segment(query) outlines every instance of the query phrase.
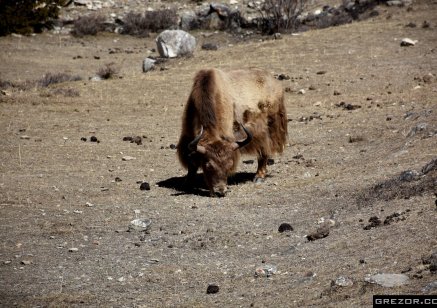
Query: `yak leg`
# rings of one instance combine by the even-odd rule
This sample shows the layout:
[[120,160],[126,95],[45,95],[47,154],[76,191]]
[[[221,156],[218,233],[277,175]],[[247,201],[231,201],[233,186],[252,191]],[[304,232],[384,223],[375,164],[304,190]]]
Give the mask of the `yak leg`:
[[261,154],[260,158],[259,156],[258,159],[258,166],[256,174],[254,180],[255,183],[259,183],[264,181],[267,173],[267,168],[268,156]]

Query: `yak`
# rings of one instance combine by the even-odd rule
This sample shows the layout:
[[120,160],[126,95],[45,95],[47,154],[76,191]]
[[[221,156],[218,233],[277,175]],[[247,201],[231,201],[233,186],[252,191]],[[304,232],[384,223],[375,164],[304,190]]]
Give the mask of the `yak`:
[[226,71],[214,68],[199,70],[195,76],[193,85],[183,113],[181,134],[177,146],[177,152],[180,163],[188,172],[185,183],[189,186],[193,184],[199,167],[203,170],[205,182],[212,196],[223,197],[227,190],[227,178],[235,173],[241,154],[252,154],[257,156],[258,164],[254,182],[262,182],[266,176],[268,159],[274,154],[283,152],[288,137],[287,128],[287,116],[284,101],[284,93],[281,83],[266,71],[259,69],[242,69]]

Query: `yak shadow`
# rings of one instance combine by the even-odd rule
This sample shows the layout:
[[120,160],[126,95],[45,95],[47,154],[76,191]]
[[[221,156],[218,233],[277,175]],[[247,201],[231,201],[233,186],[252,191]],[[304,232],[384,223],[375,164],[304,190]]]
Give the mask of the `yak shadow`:
[[[175,190],[178,192],[174,194],[171,194],[175,196],[187,194],[191,194],[200,196],[209,197],[210,193],[205,183],[202,173],[198,173],[195,178],[193,182],[188,185],[186,182],[186,177],[173,177],[159,182],[156,184],[160,187],[163,187]],[[255,175],[255,173],[242,172],[234,175],[228,178],[228,185],[233,186],[241,184],[248,182],[252,182]]]

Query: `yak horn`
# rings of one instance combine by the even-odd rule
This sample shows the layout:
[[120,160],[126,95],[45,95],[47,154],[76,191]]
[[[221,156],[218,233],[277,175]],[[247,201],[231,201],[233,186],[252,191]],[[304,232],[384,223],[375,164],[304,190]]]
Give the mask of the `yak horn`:
[[244,140],[240,141],[236,141],[234,145],[234,150],[241,148],[245,146],[251,142],[253,138],[253,136],[251,132],[241,123],[239,123],[241,127],[242,127],[245,132],[247,136]]
[[199,145],[198,144],[204,132],[203,126],[201,126],[201,130],[199,134],[195,137],[195,139],[188,144],[188,149],[193,152],[195,152],[196,151],[202,153],[203,155],[206,151],[204,147]]

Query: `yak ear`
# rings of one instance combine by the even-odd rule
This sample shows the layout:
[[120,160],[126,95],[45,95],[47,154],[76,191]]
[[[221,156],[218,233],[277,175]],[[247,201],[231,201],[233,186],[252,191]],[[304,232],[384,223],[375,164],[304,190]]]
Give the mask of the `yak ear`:
[[246,138],[245,139],[241,141],[237,141],[234,143],[232,145],[233,150],[236,150],[245,146],[251,142],[253,138],[253,136],[251,132],[241,123],[239,123],[240,125],[243,129],[246,134]]

